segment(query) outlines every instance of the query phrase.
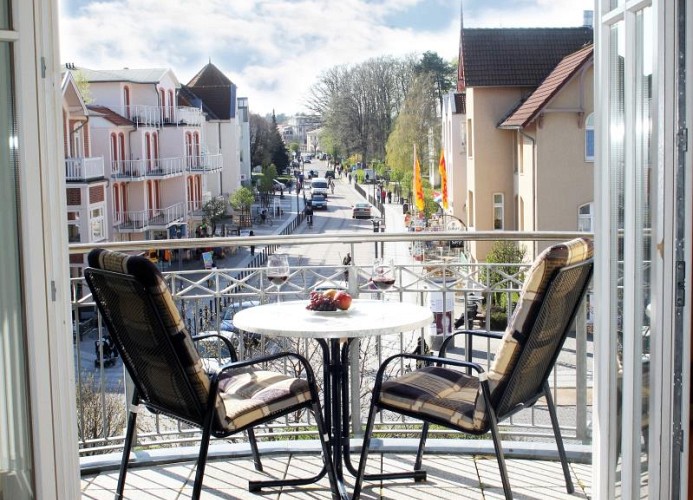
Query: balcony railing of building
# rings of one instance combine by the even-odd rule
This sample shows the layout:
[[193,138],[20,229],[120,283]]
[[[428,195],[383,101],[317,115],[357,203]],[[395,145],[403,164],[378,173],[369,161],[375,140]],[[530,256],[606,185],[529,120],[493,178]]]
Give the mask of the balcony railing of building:
[[191,156],[186,158],[186,162],[187,170],[192,173],[211,173],[220,171],[223,167],[223,156],[220,154],[203,154],[198,156]]
[[66,173],[66,180],[69,182],[84,182],[95,179],[104,178],[104,164],[103,157],[74,157],[65,159]]
[[[351,295],[362,298],[378,298],[378,292],[369,285],[374,243],[385,242],[386,255],[392,245],[410,245],[414,242],[489,240],[507,239],[528,242],[540,240],[567,240],[577,235],[570,233],[512,233],[495,231],[486,233],[367,233],[341,233],[337,235],[243,237],[166,240],[104,244],[100,246],[122,251],[139,252],[149,248],[168,249],[173,255],[170,267],[164,270],[172,294],[191,333],[224,330],[224,311],[252,303],[262,303],[278,300],[306,299],[316,284],[335,283],[348,287]],[[509,319],[529,263],[471,263],[458,251],[435,261],[396,263],[396,285],[386,294],[386,299],[429,305],[433,295],[443,307],[441,324],[456,320],[465,327],[488,331],[502,331],[503,325],[497,323],[499,311]],[[129,387],[120,362],[108,349],[107,336],[83,281],[76,277],[72,282],[75,351],[78,378],[80,450],[84,470],[89,470],[91,461],[87,456],[107,454],[121,449],[124,437],[122,427]],[[583,307],[550,379],[569,456],[589,458],[592,374],[591,355],[592,348],[589,299]],[[299,255],[295,255],[290,277],[279,291],[268,282],[264,267],[175,270],[178,251],[194,252],[196,248],[242,247],[256,244],[260,257],[276,251],[289,252],[295,245],[324,245],[332,253],[339,244],[354,257],[350,265],[301,265]],[[372,381],[377,367],[390,353],[415,351],[420,338],[434,351],[442,338],[432,328],[353,343],[351,379],[351,432],[356,439],[361,435]],[[553,443],[553,435],[545,407],[537,405],[504,423],[501,428],[504,438],[514,440],[512,449],[505,453],[529,456],[549,456],[555,445],[543,447],[537,442]],[[149,415],[137,437],[137,447],[153,451],[160,447],[184,446],[200,439],[198,430],[185,428],[163,417]],[[282,349],[299,351],[315,363],[316,373],[321,373],[319,349],[313,341],[279,339],[228,331],[241,357]],[[303,414],[271,424],[255,432],[260,440],[280,440],[299,435],[315,438],[315,425]],[[377,426],[379,436],[391,438],[409,438],[421,428],[418,422],[381,416]],[[475,338],[472,348],[474,361],[489,369],[498,340]],[[225,361],[218,347],[204,359],[211,364]],[[82,254],[90,250],[89,244],[70,245],[70,254]],[[450,438],[449,432],[432,429],[429,439]],[[474,440],[475,447],[492,451],[491,440]],[[457,345],[451,355],[463,356],[463,348]],[[399,372],[414,369],[405,363],[398,367]],[[461,449],[470,442],[457,436]],[[256,254],[253,263],[259,264],[265,261]]]
[[208,173],[220,171],[223,166],[223,159],[221,154],[210,155],[206,154],[192,157],[187,156],[162,158],[124,160],[115,160],[111,162],[111,177],[118,180],[137,181],[148,179],[161,179],[179,176],[186,172],[195,173]]
[[122,116],[132,121],[138,126],[144,126],[161,127],[165,125],[188,126],[198,126],[202,125],[204,118],[201,108],[186,106],[179,106],[174,108],[150,105],[131,105],[127,106],[107,106]]
[[115,230],[122,233],[142,232],[151,229],[164,229],[173,224],[183,222],[185,218],[185,214],[186,202],[180,202],[164,208],[151,209],[138,211],[116,211],[113,216],[114,226]]

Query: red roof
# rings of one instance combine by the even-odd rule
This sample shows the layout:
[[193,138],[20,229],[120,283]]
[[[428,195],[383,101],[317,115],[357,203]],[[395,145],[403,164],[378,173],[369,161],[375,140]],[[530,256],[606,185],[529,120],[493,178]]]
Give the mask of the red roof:
[[565,57],[553,70],[533,93],[517,107],[500,123],[499,128],[509,128],[516,129],[525,127],[535,120],[544,108],[577,73],[582,68],[592,60],[593,52],[593,43]]

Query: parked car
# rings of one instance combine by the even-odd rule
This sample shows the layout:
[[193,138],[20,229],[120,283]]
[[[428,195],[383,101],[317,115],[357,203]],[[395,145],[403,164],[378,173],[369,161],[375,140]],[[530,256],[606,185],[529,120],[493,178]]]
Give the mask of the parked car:
[[314,209],[328,209],[327,202],[327,198],[324,194],[318,193],[313,193],[311,197],[311,204]]
[[371,217],[371,204],[364,202],[358,202],[353,205],[352,210],[352,218],[357,219],[361,218],[365,218],[370,219]]
[[276,191],[284,191],[288,189],[286,185],[283,183],[275,179],[273,181],[273,189]]
[[309,158],[304,158],[303,161],[304,164],[309,164],[311,163],[311,159]]
[[334,179],[335,177],[335,175],[334,170],[327,170],[325,173],[324,177],[327,179]]
[[251,301],[249,300],[236,303],[233,303],[227,307],[224,311],[219,327],[221,331],[232,332],[238,332],[233,323],[233,318],[236,313],[244,309],[257,306],[259,305],[259,301]]

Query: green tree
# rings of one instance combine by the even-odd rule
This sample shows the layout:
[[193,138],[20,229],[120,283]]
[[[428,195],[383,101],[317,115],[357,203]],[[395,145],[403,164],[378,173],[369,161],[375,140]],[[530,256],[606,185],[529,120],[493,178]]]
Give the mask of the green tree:
[[233,209],[241,211],[241,213],[249,213],[252,206],[255,200],[255,195],[252,189],[244,186],[240,188],[235,191],[230,195],[229,202]]
[[442,100],[444,95],[455,87],[457,65],[444,61],[436,52],[427,51],[422,56],[421,60],[415,67],[415,72],[417,75],[424,74],[428,74],[432,83],[431,90],[433,94],[439,102],[440,109],[442,109]]
[[226,212],[227,201],[222,198],[213,198],[204,204],[202,208],[203,214],[203,222],[211,226],[211,234],[215,235],[216,225],[224,216]]
[[273,180],[276,176],[277,172],[284,173],[289,165],[289,158],[285,144],[281,135],[279,132],[275,115],[273,114],[271,123],[269,127],[269,139],[268,148],[270,155],[270,163],[275,166],[275,174],[272,178]]
[[507,306],[509,296],[514,303],[519,296],[519,286],[516,286],[516,280],[523,281],[522,274],[513,279],[520,271],[520,264],[525,260],[525,249],[517,244],[517,242],[499,240],[495,242],[486,257],[487,264],[496,264],[486,269],[486,279],[491,289],[497,288],[511,289],[518,288],[518,292],[503,292],[501,291],[492,293],[492,305]]

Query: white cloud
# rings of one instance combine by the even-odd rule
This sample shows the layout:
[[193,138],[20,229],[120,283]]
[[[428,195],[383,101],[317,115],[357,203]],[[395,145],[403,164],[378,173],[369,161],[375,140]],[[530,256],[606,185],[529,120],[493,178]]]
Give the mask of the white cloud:
[[[272,110],[290,114],[302,110],[308,90],[320,73],[336,65],[357,63],[372,57],[387,55],[399,56],[431,50],[448,59],[456,57],[459,33],[459,19],[454,16],[433,31],[385,25],[385,19],[395,13],[406,13],[409,8],[421,4],[434,9],[458,5],[457,0],[314,0],[196,0],[100,0],[63,0],[63,2],[81,2],[81,8],[73,8],[69,16],[64,8],[60,24],[62,60],[86,67],[98,69],[121,68],[170,67],[182,83],[186,83],[210,58],[239,88],[239,95],[248,97],[251,111],[263,114]],[[465,26],[530,25],[570,25],[580,24],[583,7],[574,5],[574,0],[537,0],[539,7],[514,8],[511,12],[477,8],[469,18],[465,15]]]

